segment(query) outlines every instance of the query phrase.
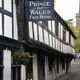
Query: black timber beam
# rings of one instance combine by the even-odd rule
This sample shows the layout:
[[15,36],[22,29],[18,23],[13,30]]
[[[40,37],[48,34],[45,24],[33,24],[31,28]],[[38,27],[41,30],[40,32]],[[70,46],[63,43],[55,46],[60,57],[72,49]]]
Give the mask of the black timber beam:
[[25,43],[17,40],[6,37],[0,35],[0,49],[5,49],[6,47],[10,49],[20,49],[22,45],[23,47],[25,45]]
[[52,48],[47,45],[40,42],[36,42],[33,40],[29,39],[28,41],[28,45],[26,49],[27,49],[27,51],[31,52],[35,52],[41,54],[41,53],[45,55],[50,55],[61,56],[68,57],[72,59],[74,56],[73,54],[65,53],[65,54],[57,50]]

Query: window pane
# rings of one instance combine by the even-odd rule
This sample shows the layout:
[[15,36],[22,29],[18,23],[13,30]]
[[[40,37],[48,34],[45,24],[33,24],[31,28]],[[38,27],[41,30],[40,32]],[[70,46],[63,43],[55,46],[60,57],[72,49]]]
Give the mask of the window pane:
[[43,34],[42,29],[39,25],[39,41],[43,42]]
[[12,38],[12,18],[6,15],[4,15],[4,36],[6,36]]
[[2,0],[0,0],[0,7],[2,7]]
[[11,5],[12,1],[13,0],[4,0],[4,9],[8,11],[12,12],[12,3]]
[[28,23],[29,27],[29,37],[32,38],[33,38],[33,34],[32,27],[32,22],[30,22]]
[[0,35],[2,35],[2,14],[0,12]]

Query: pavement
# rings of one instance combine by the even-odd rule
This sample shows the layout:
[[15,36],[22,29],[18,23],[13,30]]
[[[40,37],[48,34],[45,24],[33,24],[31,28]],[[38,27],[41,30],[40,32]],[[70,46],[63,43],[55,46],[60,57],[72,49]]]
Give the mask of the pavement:
[[76,59],[78,60],[73,61],[75,60],[72,61],[71,66],[71,70],[68,74],[64,75],[61,77],[60,77],[57,79],[55,80],[80,80],[80,59]]
[[70,75],[71,80],[80,80],[80,60],[76,60],[72,62],[71,67],[71,77]]

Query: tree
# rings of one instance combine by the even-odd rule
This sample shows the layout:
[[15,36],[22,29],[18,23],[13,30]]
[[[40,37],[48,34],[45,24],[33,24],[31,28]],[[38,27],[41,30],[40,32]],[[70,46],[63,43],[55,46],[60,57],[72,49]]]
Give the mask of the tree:
[[75,50],[78,54],[80,51],[80,31],[77,27],[73,26],[73,22],[71,21],[74,19],[69,19],[68,21],[67,19],[67,23],[71,30],[72,30],[76,37],[75,44]]

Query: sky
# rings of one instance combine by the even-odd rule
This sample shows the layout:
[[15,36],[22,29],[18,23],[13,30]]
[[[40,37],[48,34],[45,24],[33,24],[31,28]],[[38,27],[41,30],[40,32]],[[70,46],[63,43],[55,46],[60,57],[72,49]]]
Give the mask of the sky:
[[55,9],[61,16],[64,20],[73,19],[74,19],[75,22],[75,20],[76,13],[80,12],[79,11],[79,0],[55,0]]

